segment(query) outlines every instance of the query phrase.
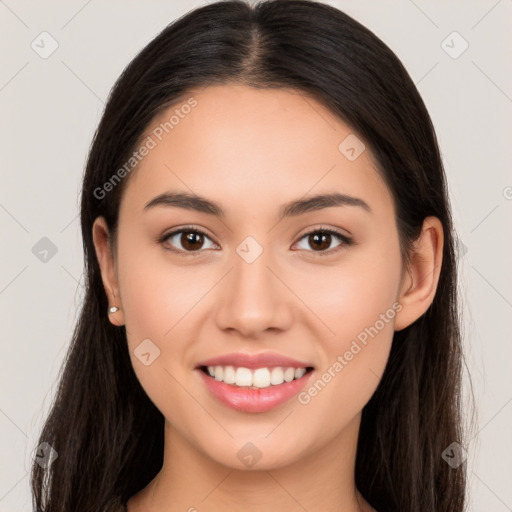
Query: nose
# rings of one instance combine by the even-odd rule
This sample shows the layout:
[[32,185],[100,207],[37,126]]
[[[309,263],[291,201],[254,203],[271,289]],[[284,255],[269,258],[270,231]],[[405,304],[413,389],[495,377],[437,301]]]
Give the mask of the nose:
[[271,331],[284,331],[290,328],[293,320],[293,293],[287,288],[285,276],[272,259],[269,251],[265,250],[256,260],[249,263],[235,252],[232,259],[233,268],[223,280],[222,286],[218,291],[218,306],[216,310],[216,321],[219,328],[226,331],[237,331],[241,337],[257,339]]

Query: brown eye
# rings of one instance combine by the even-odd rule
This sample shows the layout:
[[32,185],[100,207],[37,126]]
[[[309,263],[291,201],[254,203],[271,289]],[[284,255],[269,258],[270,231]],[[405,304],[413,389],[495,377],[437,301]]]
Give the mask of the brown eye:
[[326,250],[330,248],[332,235],[325,233],[316,233],[308,235],[308,241],[311,247],[312,247],[316,250]]
[[[211,240],[206,234],[199,230],[195,229],[180,229],[163,236],[159,243],[166,244],[172,251],[185,253],[202,252],[201,249],[208,248],[213,248],[215,244]],[[205,247],[208,241],[212,245],[209,247]]]
[[200,249],[204,242],[204,238],[202,234],[195,232],[183,232],[180,238],[180,241],[183,247],[187,250],[195,250]]
[[[309,251],[318,253],[318,255],[331,254],[352,244],[352,239],[332,229],[326,229],[318,228],[303,235],[298,243],[300,249],[305,249]],[[335,241],[338,240],[338,244],[332,247],[333,241]],[[299,245],[302,243],[302,247]]]

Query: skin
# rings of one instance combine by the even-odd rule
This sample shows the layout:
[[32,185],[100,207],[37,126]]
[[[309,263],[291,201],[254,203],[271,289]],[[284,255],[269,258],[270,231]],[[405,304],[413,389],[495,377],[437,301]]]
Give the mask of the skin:
[[[140,163],[130,177],[121,201],[117,245],[112,248],[104,218],[97,218],[92,233],[109,303],[121,309],[108,317],[114,325],[125,325],[133,367],[145,391],[166,418],[163,468],[151,483],[128,501],[128,512],[247,510],[251,511],[373,511],[354,486],[354,468],[361,411],[374,392],[387,363],[394,331],[407,327],[426,311],[434,298],[442,262],[443,230],[438,218],[428,216],[411,255],[411,267],[407,270],[401,261],[392,195],[379,175],[368,147],[352,162],[337,147],[353,131],[319,103],[297,91],[257,89],[240,85],[215,85],[193,94],[198,103]],[[316,368],[308,381],[313,384],[350,346],[354,339],[396,303],[402,308],[307,405],[295,398],[266,413],[243,413],[227,407],[211,397],[195,367],[201,360],[232,352],[258,353],[270,350],[310,363]],[[334,206],[278,220],[281,205],[306,196],[339,191],[364,200],[371,208],[372,214],[357,206]],[[226,218],[176,207],[159,206],[144,212],[145,203],[166,191],[193,192],[222,204]],[[160,244],[157,238],[185,225],[192,225],[208,233],[196,251],[173,253],[169,247],[185,251],[181,235]],[[353,239],[355,244],[346,246],[335,236],[326,242],[322,254],[304,233],[319,227],[337,230]],[[133,354],[136,347],[147,337],[160,349],[160,355],[147,367]],[[235,250],[250,235],[263,247],[263,254],[248,264]],[[258,448],[262,458],[250,469],[236,455],[248,441]],[[175,105],[149,125],[146,135],[171,115]]]

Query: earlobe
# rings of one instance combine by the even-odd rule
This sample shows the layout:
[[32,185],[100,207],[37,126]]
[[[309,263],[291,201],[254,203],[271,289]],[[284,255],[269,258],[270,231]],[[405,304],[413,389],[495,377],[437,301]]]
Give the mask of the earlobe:
[[95,248],[96,255],[100,269],[103,283],[109,306],[106,312],[110,321],[113,325],[120,326],[124,325],[124,318],[120,296],[115,263],[108,226],[103,216],[95,219],[92,230],[93,232],[93,241]]
[[423,223],[422,231],[419,237],[414,243],[414,247],[410,259],[410,267],[406,270],[408,274],[402,285],[398,301],[403,307],[396,316],[395,325],[395,331],[402,330],[410,325],[427,311],[434,299],[441,271],[444,240],[443,226],[437,217],[426,217]]
[[108,311],[108,316],[110,321],[113,325],[120,326],[124,325],[124,316],[122,312],[120,307],[116,306],[109,306]]

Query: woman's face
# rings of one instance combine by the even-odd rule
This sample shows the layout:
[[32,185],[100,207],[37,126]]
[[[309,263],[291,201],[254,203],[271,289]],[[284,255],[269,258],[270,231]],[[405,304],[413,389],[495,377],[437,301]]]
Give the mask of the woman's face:
[[[205,457],[230,467],[247,468],[257,461],[257,468],[274,468],[298,461],[358,430],[361,411],[379,385],[390,351],[399,303],[402,268],[392,195],[378,174],[370,152],[348,127],[312,98],[288,89],[261,90],[238,85],[211,86],[187,97],[154,120],[142,141],[148,150],[129,179],[121,201],[115,267],[118,302],[126,328],[132,365],[145,391],[164,416],[170,437]],[[162,194],[184,194],[203,198],[179,202]],[[215,379],[204,372],[207,365],[217,367]],[[336,195],[335,199],[311,200],[318,195]],[[194,235],[191,229],[201,230],[205,235]],[[302,368],[314,368],[301,377]],[[217,204],[218,212],[205,201]]]

